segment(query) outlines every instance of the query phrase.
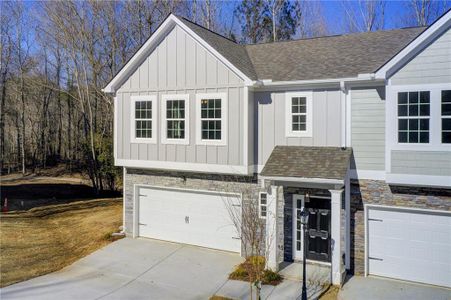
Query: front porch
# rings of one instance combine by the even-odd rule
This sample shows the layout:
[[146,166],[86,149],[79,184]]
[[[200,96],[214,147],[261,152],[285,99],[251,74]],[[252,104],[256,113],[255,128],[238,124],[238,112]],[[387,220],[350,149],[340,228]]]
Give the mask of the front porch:
[[[326,273],[329,277],[329,282],[335,285],[341,285],[345,274],[345,270],[350,268],[350,194],[349,165],[351,150],[331,147],[308,147],[286,146],[275,148],[261,174],[261,183],[268,192],[266,227],[268,258],[268,267],[274,270],[281,270],[288,263],[298,263],[303,262],[303,252],[305,246],[307,265],[323,265],[322,274]],[[309,212],[309,218],[305,237],[302,230],[299,214],[302,208]]]

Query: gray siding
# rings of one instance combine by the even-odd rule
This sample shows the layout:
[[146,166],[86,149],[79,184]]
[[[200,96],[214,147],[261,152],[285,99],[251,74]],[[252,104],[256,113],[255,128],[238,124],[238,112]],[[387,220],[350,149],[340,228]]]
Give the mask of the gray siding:
[[313,110],[312,137],[286,137],[285,130],[285,92],[255,92],[254,96],[254,100],[257,105],[254,111],[257,116],[254,121],[258,130],[255,134],[255,141],[258,152],[258,156],[256,160],[259,165],[264,165],[269,157],[273,149],[277,145],[328,146],[340,146],[341,141],[341,98],[339,90],[315,90],[313,93]]
[[409,174],[426,175],[447,176],[451,176],[451,152],[441,151],[405,151],[391,150],[391,173],[398,174]]
[[431,44],[404,66],[395,74],[391,77],[391,84],[394,85],[419,84],[442,83],[447,83],[451,82],[451,31],[450,29],[439,37]]
[[[241,79],[193,39],[181,28],[175,27],[146,59],[117,92],[118,101],[117,136],[117,158],[121,159],[199,163],[203,163],[227,165],[241,165],[243,161],[243,134],[241,130],[244,118],[243,106],[244,92],[243,83]],[[227,146],[196,145],[196,129],[195,122],[196,118],[195,99],[196,93],[208,93],[225,92],[228,96],[228,115]],[[161,123],[160,108],[161,94],[190,94],[190,145],[182,145],[160,144],[160,129]],[[158,115],[156,135],[158,144],[136,143],[131,143],[130,120],[130,98],[134,95],[157,95],[157,106]]]
[[364,170],[385,170],[385,87],[374,88],[356,89],[351,89],[351,141],[355,162],[354,168]]

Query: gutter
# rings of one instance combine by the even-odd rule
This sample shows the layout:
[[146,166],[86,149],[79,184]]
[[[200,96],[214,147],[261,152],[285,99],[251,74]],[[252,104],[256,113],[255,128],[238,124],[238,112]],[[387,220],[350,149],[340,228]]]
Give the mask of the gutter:
[[274,81],[271,79],[263,79],[259,80],[251,81],[247,86],[255,88],[276,87],[285,87],[306,86],[310,86],[315,85],[319,86],[330,85],[338,85],[342,90],[345,85],[359,84],[370,83],[372,84],[377,83],[384,83],[385,79],[380,78],[376,78],[374,73],[367,73],[365,74],[360,74],[356,77],[334,78],[325,79],[309,80],[283,81]]

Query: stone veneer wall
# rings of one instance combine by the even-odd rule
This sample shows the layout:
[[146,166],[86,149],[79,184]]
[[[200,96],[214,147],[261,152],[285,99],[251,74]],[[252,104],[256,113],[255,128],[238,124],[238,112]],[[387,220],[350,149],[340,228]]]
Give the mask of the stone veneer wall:
[[409,187],[391,186],[383,181],[369,180],[360,180],[351,182],[351,270],[354,270],[354,274],[360,275],[364,275],[364,252],[365,234],[364,211],[364,204],[376,204],[390,206],[419,208],[439,210],[451,211],[451,189],[439,189],[429,188]]
[[[241,176],[194,173],[161,171],[138,169],[126,169],[124,180],[124,207],[125,211],[124,215],[125,231],[126,235],[133,235],[133,211],[134,185],[139,184],[143,184],[152,186],[200,190],[204,190],[220,192],[239,193],[243,194],[243,206],[257,200],[259,191],[264,191],[257,182],[256,178],[251,176]],[[245,253],[243,248],[242,253]]]

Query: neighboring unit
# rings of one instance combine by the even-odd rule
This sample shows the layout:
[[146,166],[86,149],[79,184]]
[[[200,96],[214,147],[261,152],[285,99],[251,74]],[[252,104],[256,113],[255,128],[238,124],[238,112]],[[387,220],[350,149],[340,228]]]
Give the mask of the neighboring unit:
[[[302,260],[302,245],[307,245],[307,260],[330,266],[332,283],[342,284],[345,270],[358,274],[381,276],[451,287],[451,124],[451,11],[447,13],[427,28],[410,28],[252,45],[241,45],[175,15],[170,15],[103,90],[115,96],[115,163],[124,168],[124,227],[127,235],[165,240],[236,252],[244,254],[239,231],[234,227],[246,205],[259,205],[261,218],[265,218],[269,267],[277,271],[281,263]],[[303,207],[310,212],[308,238],[302,237],[298,215]]]

